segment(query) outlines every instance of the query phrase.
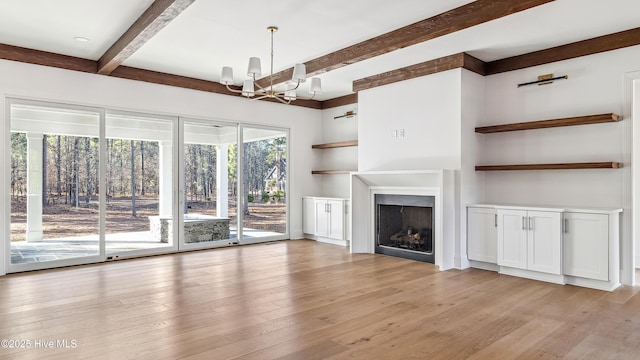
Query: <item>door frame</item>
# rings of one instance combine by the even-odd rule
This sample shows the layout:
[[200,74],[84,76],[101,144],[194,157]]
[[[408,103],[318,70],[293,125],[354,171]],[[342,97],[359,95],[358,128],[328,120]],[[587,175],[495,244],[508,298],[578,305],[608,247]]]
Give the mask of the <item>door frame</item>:
[[[99,254],[94,256],[23,264],[11,265],[11,243],[10,160],[11,152],[7,151],[0,167],[4,174],[0,178],[0,188],[4,189],[0,209],[0,221],[3,225],[3,232],[0,237],[4,243],[5,256],[0,256],[0,276],[10,273],[104,262],[112,260],[152,255],[213,248],[232,245],[242,245],[290,239],[290,201],[291,187],[290,182],[293,166],[290,161],[287,161],[287,180],[285,186],[285,205],[286,217],[285,233],[272,236],[244,239],[243,228],[244,217],[241,210],[246,200],[243,196],[243,182],[238,180],[237,189],[237,226],[237,239],[208,243],[184,244],[184,222],[181,215],[186,195],[184,191],[184,167],[180,165],[184,160],[184,121],[189,121],[233,127],[237,128],[237,165],[236,174],[240,180],[243,176],[243,140],[244,130],[249,128],[275,131],[284,133],[286,138],[286,159],[291,159],[291,129],[286,127],[272,126],[260,124],[242,123],[205,118],[200,118],[176,115],[155,114],[149,111],[122,110],[107,107],[78,105],[60,102],[7,96],[0,106],[0,113],[4,105],[5,121],[0,126],[5,130],[0,139],[0,149],[10,149],[11,131],[11,108],[13,104],[31,104],[35,106],[48,106],[66,109],[96,112],[99,116],[99,172],[100,184],[98,193],[101,200],[99,204],[99,223],[98,228]],[[106,188],[104,184],[106,177],[106,117],[109,112],[148,116],[173,120],[172,133],[173,146],[172,157],[173,165],[172,178],[173,190],[172,195],[172,217],[178,220],[173,227],[174,246],[113,253],[106,254]]]
[[286,139],[286,150],[285,152],[287,160],[287,180],[285,186],[285,220],[286,222],[284,234],[255,238],[245,238],[243,234],[244,222],[244,214],[241,210],[248,199],[244,199],[244,181],[238,181],[238,210],[237,214],[238,230],[238,241],[240,245],[254,244],[289,239],[290,235],[290,175],[293,171],[289,161],[290,157],[290,129],[288,128],[258,124],[239,124],[238,139],[238,171],[237,169],[238,179],[243,179],[244,175],[244,146],[239,146],[244,143],[244,130],[247,128],[277,131],[284,132]]
[[5,232],[3,237],[5,246],[5,255],[2,260],[7,262],[0,271],[11,273],[45,269],[68,266],[104,262],[106,257],[105,230],[105,215],[106,205],[104,201],[99,201],[98,232],[98,254],[89,256],[21,264],[11,264],[11,243],[10,239],[11,215],[10,186],[10,160],[11,152],[10,148],[11,136],[11,109],[14,104],[39,106],[43,107],[47,106],[64,109],[92,112],[98,114],[99,164],[99,199],[105,199],[106,189],[102,184],[106,174],[106,163],[104,157],[106,147],[103,140],[105,133],[105,109],[99,107],[68,104],[49,101],[34,100],[19,98],[7,97],[5,102],[6,110],[6,115],[4,124],[5,128],[4,144],[1,144],[3,150],[7,150],[3,160],[4,168],[4,190],[3,205],[4,213],[3,220]]
[[[623,136],[622,142],[624,149],[630,149],[630,154],[623,150],[623,158],[625,165],[630,164],[625,167],[630,174],[625,174],[623,182],[623,206],[625,210],[622,215],[622,225],[629,221],[630,225],[622,226],[621,239],[628,239],[622,241],[620,250],[621,258],[621,284],[630,285],[638,284],[639,279],[635,278],[635,268],[639,266],[640,256],[636,256],[640,242],[640,164],[635,164],[640,158],[640,126],[635,125],[640,119],[640,94],[634,94],[636,87],[640,87],[640,71],[624,73],[623,104],[623,133],[628,135]],[[631,210],[629,215],[625,215],[627,208]]]
[[[236,146],[238,139],[238,135],[240,131],[240,124],[232,122],[190,117],[184,117],[180,116],[178,123],[178,149],[175,153],[178,166],[178,171],[174,171],[174,176],[177,178],[175,183],[179,186],[174,187],[177,204],[174,204],[174,210],[173,215],[174,219],[178,219],[179,226],[174,227],[174,236],[178,241],[178,252],[205,249],[209,249],[229,246],[238,244],[237,240],[227,239],[206,242],[194,243],[185,243],[183,209],[186,201],[185,184],[185,169],[183,165],[185,160],[184,126],[185,122],[207,125],[216,125],[236,128]],[[239,166],[239,160],[236,160],[236,166]],[[239,235],[242,229],[237,229]],[[237,222],[239,222],[239,216],[237,215]],[[236,199],[236,206],[239,206]],[[235,173],[238,174],[238,168]]]

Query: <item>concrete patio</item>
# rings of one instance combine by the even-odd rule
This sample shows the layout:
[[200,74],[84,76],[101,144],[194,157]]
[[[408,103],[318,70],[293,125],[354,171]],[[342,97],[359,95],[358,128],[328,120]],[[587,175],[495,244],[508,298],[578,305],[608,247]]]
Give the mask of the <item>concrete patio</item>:
[[[29,242],[23,241],[11,242],[11,264],[21,264],[51,261],[90,256],[95,256],[99,254],[99,249],[97,235],[88,235],[68,238],[48,239],[35,242]],[[142,249],[153,249],[172,246],[169,244],[160,242],[152,238],[149,231],[133,232],[110,234],[106,234],[106,254],[113,254]],[[243,234],[245,238],[256,238],[273,236],[282,234],[257,229],[243,228]],[[237,240],[237,227],[230,227],[230,240]]]

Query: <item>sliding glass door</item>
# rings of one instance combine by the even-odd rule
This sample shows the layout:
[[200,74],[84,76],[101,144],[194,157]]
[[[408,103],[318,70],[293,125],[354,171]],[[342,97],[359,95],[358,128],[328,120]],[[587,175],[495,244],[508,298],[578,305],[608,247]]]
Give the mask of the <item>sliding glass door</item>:
[[17,100],[10,100],[9,104],[10,122],[10,209],[10,271],[22,271],[100,261],[103,257],[104,247],[100,239],[101,181],[102,161],[101,157],[100,126],[104,113],[99,109]]
[[275,128],[99,109],[87,107],[14,99],[9,99],[9,133],[5,139],[9,141],[5,158],[10,164],[7,204],[10,210],[3,221],[8,225],[9,273],[110,260],[126,257],[285,239],[288,235],[288,130]]
[[242,126],[242,213],[242,243],[253,243],[288,238],[288,203],[287,199],[288,191],[288,130],[253,126]]
[[105,161],[106,165],[105,184],[106,194],[106,225],[105,234],[107,259],[178,250],[174,234],[173,212],[174,190],[174,128],[177,124],[177,118],[135,113],[108,111],[106,115],[105,143],[106,149]]
[[183,224],[181,247],[187,249],[226,245],[237,243],[237,203],[236,199],[237,150],[237,142],[238,134],[237,125],[233,124],[213,123],[208,121],[185,119],[182,122],[183,136],[182,171],[181,182],[183,198],[181,211]]

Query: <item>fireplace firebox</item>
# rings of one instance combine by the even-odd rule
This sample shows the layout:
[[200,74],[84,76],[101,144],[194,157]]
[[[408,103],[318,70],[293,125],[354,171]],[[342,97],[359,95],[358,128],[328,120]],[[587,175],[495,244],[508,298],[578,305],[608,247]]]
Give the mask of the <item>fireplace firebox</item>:
[[377,253],[432,263],[434,263],[434,212],[435,196],[429,196],[375,194],[375,225],[376,233],[375,252]]

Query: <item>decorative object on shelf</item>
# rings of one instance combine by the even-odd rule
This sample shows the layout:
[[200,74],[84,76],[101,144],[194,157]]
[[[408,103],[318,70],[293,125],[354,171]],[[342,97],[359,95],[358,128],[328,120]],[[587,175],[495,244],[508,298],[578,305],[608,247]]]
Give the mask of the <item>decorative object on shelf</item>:
[[514,131],[538,129],[547,128],[569,126],[594,124],[619,121],[622,117],[616,114],[610,113],[604,114],[590,115],[567,118],[554,119],[528,122],[515,123],[478,127],[474,128],[476,133],[487,134],[492,133]]
[[[299,88],[300,84],[306,82],[306,65],[299,63],[294,65],[292,80],[285,83],[285,87],[281,89],[275,89],[273,82],[273,60],[274,56],[273,45],[273,41],[274,33],[279,29],[275,26],[269,26],[266,30],[270,32],[271,38],[270,69],[270,85],[265,87],[260,86],[255,80],[262,75],[260,59],[256,57],[250,57],[249,62],[247,75],[250,79],[244,80],[242,90],[231,89],[229,86],[234,84],[233,71],[231,67],[226,66],[222,68],[220,83],[226,86],[230,92],[239,93],[243,96],[257,100],[268,98],[277,100],[285,104],[289,104],[296,99],[312,99],[321,92],[321,78],[311,78],[309,91],[312,95],[308,97],[297,96],[296,90]],[[257,91],[254,86],[258,87]]]
[[566,163],[544,164],[530,164],[508,165],[494,165],[476,166],[475,171],[493,171],[516,170],[561,170],[584,169],[617,169],[622,168],[622,164],[618,162],[590,162],[588,163]]
[[348,111],[343,115],[335,116],[334,119],[345,118],[349,118],[354,116],[357,115],[354,111]]
[[554,80],[568,79],[568,75],[554,77],[553,74],[548,74],[539,76],[537,81],[535,81],[523,83],[518,84],[517,87],[521,87],[524,86],[537,84],[540,85],[547,85],[553,83]]

